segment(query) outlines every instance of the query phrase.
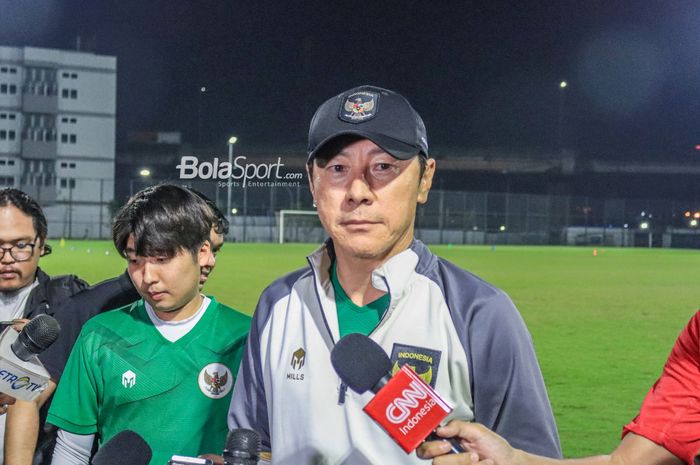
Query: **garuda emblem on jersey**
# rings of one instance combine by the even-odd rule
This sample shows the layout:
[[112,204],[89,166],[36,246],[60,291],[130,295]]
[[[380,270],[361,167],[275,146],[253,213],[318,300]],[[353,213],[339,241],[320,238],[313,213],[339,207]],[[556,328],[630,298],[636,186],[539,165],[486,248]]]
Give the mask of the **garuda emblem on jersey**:
[[230,369],[224,365],[219,363],[213,363],[206,366],[200,371],[198,379],[200,389],[205,396],[216,399],[226,396],[230,391],[233,384],[232,375]]
[[436,350],[402,344],[394,344],[392,351],[391,360],[393,362],[392,371],[392,375],[396,373],[403,365],[407,365],[425,382],[434,388],[436,383],[437,374],[440,362],[441,352]]
[[363,122],[375,116],[377,107],[378,98],[378,94],[371,92],[356,92],[346,97],[346,99],[340,112],[340,118],[345,121],[355,123]]

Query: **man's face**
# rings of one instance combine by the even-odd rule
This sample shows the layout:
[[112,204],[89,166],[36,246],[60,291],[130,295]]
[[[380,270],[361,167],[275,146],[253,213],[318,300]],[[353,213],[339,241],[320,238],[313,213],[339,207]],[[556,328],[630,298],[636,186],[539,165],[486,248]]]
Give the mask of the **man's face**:
[[428,159],[422,179],[420,179],[420,163],[417,157],[407,160],[397,160],[368,139],[361,139],[340,147],[335,155],[322,167],[315,163],[310,184],[321,222],[333,241],[336,252],[363,259],[385,260],[408,247],[413,239],[413,230],[417,203],[426,203],[434,172],[435,160]]
[[172,257],[144,257],[135,254],[133,234],[128,239],[125,252],[128,262],[128,272],[138,292],[153,308],[157,312],[172,312],[182,309],[195,300],[199,292],[200,269],[209,263],[211,253],[209,241],[203,244],[196,256],[185,250],[179,250],[177,254]]
[[[39,260],[43,250],[43,244],[37,240],[37,233],[34,227],[32,217],[24,213],[13,205],[0,207],[0,246],[6,248],[15,247],[26,252],[32,251],[29,257],[26,261],[17,261],[11,255],[9,250],[5,251],[0,261],[0,292],[8,292],[20,289],[30,284],[34,281]],[[35,244],[34,248],[30,244]]]
[[221,249],[224,243],[224,236],[216,232],[215,228],[212,228],[210,232],[211,254],[208,264],[202,267],[201,270],[199,284],[199,289],[201,290],[208,279],[210,274],[216,266],[216,256]]

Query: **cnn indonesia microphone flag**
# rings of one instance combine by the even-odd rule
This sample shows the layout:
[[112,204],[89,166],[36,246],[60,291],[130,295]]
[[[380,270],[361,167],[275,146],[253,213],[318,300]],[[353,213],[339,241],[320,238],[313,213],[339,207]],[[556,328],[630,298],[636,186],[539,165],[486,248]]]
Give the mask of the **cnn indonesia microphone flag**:
[[445,400],[441,397],[410,368],[405,364],[372,399],[372,400],[362,409],[392,437],[407,454],[414,450],[434,431],[453,409]]

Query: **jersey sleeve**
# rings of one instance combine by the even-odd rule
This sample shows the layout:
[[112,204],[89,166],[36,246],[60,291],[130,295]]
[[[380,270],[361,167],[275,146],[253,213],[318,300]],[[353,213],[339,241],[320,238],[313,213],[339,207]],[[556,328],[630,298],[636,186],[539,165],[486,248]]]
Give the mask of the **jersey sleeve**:
[[87,326],[81,333],[65,367],[64,375],[58,385],[46,421],[68,432],[83,435],[97,433],[98,389],[95,373],[95,354],[89,329]]
[[623,428],[623,436],[631,432],[644,437],[663,447],[689,464],[698,463],[700,456],[700,312],[697,312],[684,329],[677,340],[665,365],[660,377],[652,387],[644,400],[639,415]]
[[530,334],[522,318],[510,299],[502,292],[498,292],[476,303],[471,315],[471,320],[467,327],[467,352],[470,359],[475,421],[483,424],[508,440],[513,446],[535,454],[556,458],[562,455],[556,426],[540,368]]

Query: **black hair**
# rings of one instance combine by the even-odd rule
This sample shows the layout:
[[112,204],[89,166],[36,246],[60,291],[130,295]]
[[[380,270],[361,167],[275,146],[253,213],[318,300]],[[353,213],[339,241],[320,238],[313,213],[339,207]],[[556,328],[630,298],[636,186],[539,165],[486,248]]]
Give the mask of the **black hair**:
[[39,240],[44,244],[48,231],[46,218],[41,207],[36,200],[24,192],[14,188],[5,188],[0,190],[0,207],[11,205],[15,207],[32,218],[34,229]]
[[216,221],[214,225],[214,229],[216,233],[224,236],[228,234],[229,230],[229,222],[225,215],[221,211],[216,204],[216,203],[204,194],[197,190],[190,187],[186,188],[196,195],[206,203],[212,211],[216,218]]
[[114,244],[120,254],[126,256],[126,246],[129,236],[133,234],[135,253],[140,256],[161,256],[172,257],[182,250],[188,250],[194,257],[203,243],[209,239],[211,228],[217,221],[210,207],[199,197],[187,189],[174,185],[163,184],[147,188],[137,193],[120,209],[115,218],[112,230]]

